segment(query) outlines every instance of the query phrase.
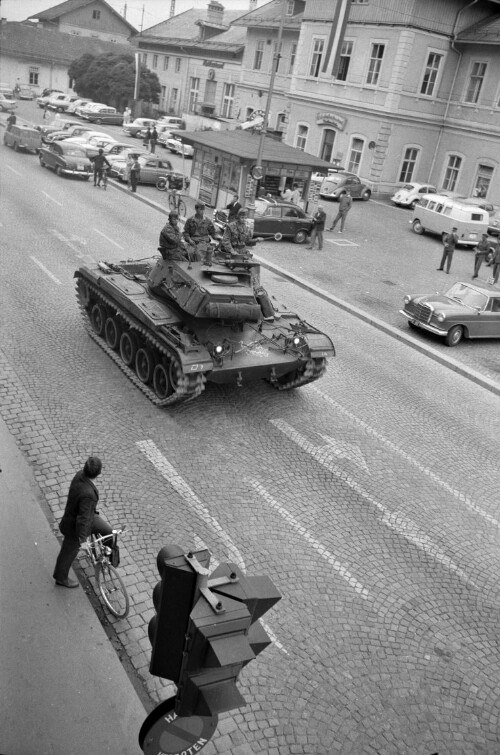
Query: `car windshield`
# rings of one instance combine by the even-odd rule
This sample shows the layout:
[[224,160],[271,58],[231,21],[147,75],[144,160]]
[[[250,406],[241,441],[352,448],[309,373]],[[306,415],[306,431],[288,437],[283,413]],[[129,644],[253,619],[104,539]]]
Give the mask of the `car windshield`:
[[456,283],[445,293],[446,297],[470,307],[482,310],[486,307],[489,298],[484,294],[472,288],[468,285],[463,283]]
[[411,191],[418,187],[415,186],[417,185],[411,184],[407,184],[400,188],[402,188],[402,190]]
[[64,155],[69,156],[75,157],[84,158],[86,157],[85,153],[80,149],[76,147],[69,147],[69,146],[63,150]]
[[345,177],[338,174],[333,174],[335,175],[329,175],[326,180],[330,183],[339,184],[346,179],[345,178]]

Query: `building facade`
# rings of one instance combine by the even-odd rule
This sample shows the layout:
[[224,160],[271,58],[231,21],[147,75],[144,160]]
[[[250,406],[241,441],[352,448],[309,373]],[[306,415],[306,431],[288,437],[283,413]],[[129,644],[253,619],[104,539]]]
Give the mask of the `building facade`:
[[136,29],[110,5],[104,0],[67,0],[46,10],[32,15],[28,20],[37,21],[43,28],[77,36],[90,37],[116,43],[126,44],[129,38],[137,33]]

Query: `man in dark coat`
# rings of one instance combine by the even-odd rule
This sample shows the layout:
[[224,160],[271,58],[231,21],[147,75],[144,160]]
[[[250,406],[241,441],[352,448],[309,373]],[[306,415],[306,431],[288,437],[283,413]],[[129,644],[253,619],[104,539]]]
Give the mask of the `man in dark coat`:
[[453,227],[450,233],[444,235],[443,241],[444,245],[443,252],[440,264],[437,270],[443,271],[444,265],[446,261],[446,273],[449,274],[455,249],[459,239],[457,232],[457,228]]
[[239,197],[237,193],[235,193],[232,200],[226,207],[227,210],[229,210],[228,217],[228,222],[230,222],[237,219],[238,213],[242,206],[239,201]]
[[59,528],[64,537],[56,563],[53,576],[57,585],[72,588],[78,587],[79,583],[69,578],[69,570],[81,546],[92,533],[106,535],[111,534],[112,530],[102,518],[97,515],[96,507],[100,496],[93,481],[101,474],[102,466],[101,460],[97,457],[89,457],[85,463],[84,468],[77,473],[71,482],[65,509]]

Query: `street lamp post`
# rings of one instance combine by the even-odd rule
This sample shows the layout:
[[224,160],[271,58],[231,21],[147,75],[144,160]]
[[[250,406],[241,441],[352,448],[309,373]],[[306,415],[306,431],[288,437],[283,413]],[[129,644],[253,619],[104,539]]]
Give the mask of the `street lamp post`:
[[273,56],[273,61],[266,104],[260,136],[256,163],[251,170],[250,173],[255,182],[253,185],[251,195],[247,206],[249,219],[252,221],[255,213],[255,204],[257,181],[263,176],[262,159],[273,92],[275,79],[280,58],[280,50],[287,4],[287,0],[281,0],[281,10],[277,41],[276,52]]

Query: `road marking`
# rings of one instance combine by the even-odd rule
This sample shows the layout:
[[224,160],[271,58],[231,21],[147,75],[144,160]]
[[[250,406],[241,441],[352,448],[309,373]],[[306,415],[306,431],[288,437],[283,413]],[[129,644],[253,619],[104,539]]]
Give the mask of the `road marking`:
[[35,257],[30,255],[30,259],[32,259],[35,264],[39,266],[41,270],[58,285],[62,285],[61,281],[54,275]]
[[469,584],[476,587],[475,583],[471,580],[465,571],[451,560],[430,538],[427,534],[421,531],[416,523],[398,511],[393,512],[367,491],[350,475],[331,461],[331,454],[325,454],[324,447],[316,447],[285,421],[280,419],[274,419],[269,421],[295,443],[314,458],[324,467],[363,498],[378,509],[383,515],[381,519],[382,523],[388,527],[421,550],[429,554],[439,563]]
[[95,260],[89,255],[79,250],[78,247],[73,244],[71,240],[66,237],[56,229],[50,229],[50,230],[56,238],[70,248],[78,258],[84,261],[91,263],[95,263]]
[[112,239],[110,238],[100,231],[98,229],[94,228],[93,230],[104,238],[109,242],[114,245],[121,250],[123,250],[123,247]]
[[437,474],[409,454],[394,443],[385,437],[361,419],[316,387],[311,386],[311,390],[315,391],[320,396],[342,414],[347,417],[359,426],[368,434],[374,437],[429,478],[436,484],[448,492],[456,499],[464,503],[467,508],[480,516],[496,528],[500,528],[500,523],[498,520],[476,504],[465,494],[454,488],[448,483],[440,478]]
[[371,473],[364,457],[358,446],[347,442],[340,442],[330,436],[317,433],[317,434],[326,441],[326,445],[318,449],[325,452],[325,454],[332,453],[341,458],[347,458],[362,469],[366,474],[371,475]]
[[22,177],[23,174],[19,172],[9,165],[5,166],[12,172],[18,176]]
[[[276,645],[279,650],[288,655],[289,654],[285,647],[284,647],[268,624],[264,622],[262,618],[258,620],[261,624],[269,636],[272,642]],[[194,540],[196,548],[202,550],[206,549],[210,550],[203,540],[196,534],[194,536]],[[220,562],[211,553],[210,574],[218,567]]]
[[283,517],[287,523],[293,527],[332,567],[364,600],[370,595],[368,589],[351,574],[346,566],[336,559],[326,548],[322,543],[315,539],[311,533],[284,507],[275,500],[257,480],[248,480],[253,488],[263,497],[265,501]]
[[45,197],[49,199],[60,207],[64,206],[44,191],[42,191],[42,193]]
[[336,240],[334,239],[324,238],[324,241],[342,247],[357,247],[360,245],[347,239],[340,239]]

